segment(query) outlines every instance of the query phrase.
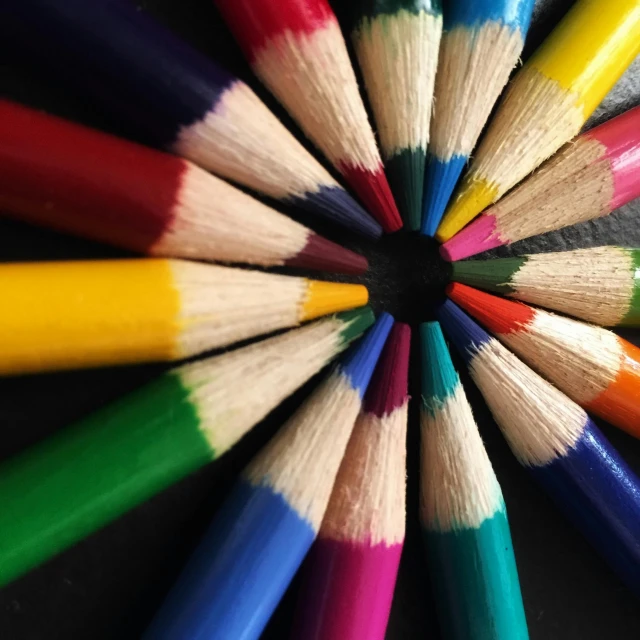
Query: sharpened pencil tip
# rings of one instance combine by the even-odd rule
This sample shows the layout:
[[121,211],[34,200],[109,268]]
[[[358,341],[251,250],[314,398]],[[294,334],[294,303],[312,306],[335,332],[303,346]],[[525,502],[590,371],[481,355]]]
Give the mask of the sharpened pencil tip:
[[301,315],[301,320],[306,321],[325,315],[363,306],[368,303],[369,297],[367,288],[362,285],[337,283],[312,280],[308,282],[308,288]]
[[332,272],[350,274],[360,274],[366,271],[368,267],[368,260],[363,256],[351,251],[312,232],[309,236],[306,244],[298,254],[285,262],[286,266],[318,270],[324,270]]
[[406,226],[411,231],[416,231],[420,228],[425,165],[425,149],[415,148],[417,149],[405,149],[389,158],[385,162],[385,169],[391,189]]

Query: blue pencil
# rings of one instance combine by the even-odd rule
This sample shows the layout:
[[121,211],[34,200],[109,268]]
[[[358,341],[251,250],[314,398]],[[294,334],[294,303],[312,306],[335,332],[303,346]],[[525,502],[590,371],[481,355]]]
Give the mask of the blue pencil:
[[459,177],[497,100],[521,54],[535,0],[452,0],[445,5],[443,32],[434,96],[435,106],[431,124],[429,159],[425,176],[422,233],[433,237]]
[[3,0],[0,33],[6,41],[62,74],[66,82],[118,116],[149,143],[176,153],[227,179],[284,202],[291,203],[369,237],[378,238],[382,230],[275,117],[246,84],[202,55],[138,9],[132,1],[120,0]]
[[446,637],[455,640],[527,640],[528,633],[506,509],[501,489],[485,449],[459,378],[454,368],[438,322],[429,322],[421,326],[422,350],[422,398],[421,421],[422,444],[421,483],[421,517],[440,622]]
[[148,640],[191,640],[204,637],[208,640],[253,639],[258,638],[318,533],[330,496],[334,481],[372,373],[393,323],[392,317],[384,313],[369,332],[346,356],[321,385],[245,470],[144,637]]
[[515,455],[556,503],[630,588],[640,595],[640,481],[583,410],[553,386],[538,375],[482,329],[451,301],[446,301],[438,311],[440,321],[469,367],[472,376]]

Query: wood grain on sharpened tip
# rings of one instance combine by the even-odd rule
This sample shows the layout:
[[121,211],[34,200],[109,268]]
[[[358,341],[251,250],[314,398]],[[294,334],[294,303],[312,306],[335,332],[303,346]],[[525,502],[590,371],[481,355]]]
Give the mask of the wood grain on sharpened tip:
[[640,4],[635,0],[610,0],[604,12],[601,0],[578,0],[550,35],[513,79],[502,102],[474,156],[474,160],[437,231],[436,238],[442,242],[447,241],[487,207],[492,204],[578,133],[586,120],[640,52]]
[[640,349],[606,329],[560,316],[516,302],[502,299],[461,284],[455,283],[449,286],[448,295],[484,325],[526,362],[581,406],[640,439]]
[[5,100],[0,100],[0,206],[11,217],[153,255],[256,264],[264,266],[284,265],[360,274],[367,266],[366,259],[331,242],[187,161],[98,131],[38,112]]
[[640,480],[581,408],[555,387],[539,376],[496,340],[492,338],[449,299],[438,311],[438,318],[467,364],[471,374],[515,456],[554,501],[561,511],[581,532],[629,588],[640,596]]
[[374,321],[372,311],[366,309],[341,314],[225,354],[174,369],[129,395],[107,406],[32,448],[0,465],[0,530],[0,584],[4,585],[100,528],[225,452],[282,401],[324,366]]
[[404,539],[405,526],[406,442],[409,352],[411,331],[408,325],[396,323],[392,329],[370,384],[339,470],[321,528],[304,567],[302,581],[291,638],[315,640],[384,640]]
[[640,196],[640,106],[631,109],[578,137],[563,147],[556,155],[496,204],[484,211],[480,217],[442,246],[441,253],[446,260],[459,260],[496,247],[509,244],[530,237],[608,215],[619,207]]
[[452,277],[456,281],[560,312],[603,326],[640,327],[640,250],[617,246],[604,246],[570,251],[523,255],[522,257],[487,260],[473,260],[453,263]]
[[276,199],[299,206],[315,214],[372,238],[380,236],[380,228],[274,116],[246,84],[192,48],[127,0],[6,0],[3,4],[3,36],[11,46],[53,72],[84,99],[88,95],[96,104],[126,122],[149,142],[178,154],[221,176]]
[[387,181],[376,143],[358,87],[345,42],[335,15],[327,0],[281,0],[277,3],[267,0],[213,0],[243,50],[255,73],[284,106],[309,138],[342,174],[365,205],[387,232],[397,231],[403,226]]
[[145,640],[187,640],[198,637],[220,640],[235,638],[257,640],[300,565],[317,534],[331,494],[331,490],[372,373],[393,322],[389,314],[383,314],[364,338],[349,351],[338,365],[242,473],[240,479],[223,505],[145,635]]
[[422,233],[431,236],[435,234],[453,191],[495,103],[520,57],[529,25],[534,4],[533,0],[452,0],[446,7],[443,36],[434,97],[436,108],[432,119],[428,166],[425,181],[425,197]]
[[455,640],[528,640],[528,632],[506,509],[501,489],[484,446],[460,381],[454,368],[438,322],[421,324],[422,381],[421,430],[422,434],[421,487],[421,519],[441,627],[446,637]]
[[351,35],[377,125],[387,176],[406,226],[412,231],[419,230],[422,210],[423,183],[435,78],[442,25],[442,9],[439,0],[361,0],[356,4],[354,26]]
[[181,359],[279,329],[288,328],[318,317],[368,304],[368,293],[365,286],[326,282],[177,260],[135,259],[127,260],[51,262],[0,264],[0,281],[2,285],[3,311],[0,315],[0,376],[68,369]]

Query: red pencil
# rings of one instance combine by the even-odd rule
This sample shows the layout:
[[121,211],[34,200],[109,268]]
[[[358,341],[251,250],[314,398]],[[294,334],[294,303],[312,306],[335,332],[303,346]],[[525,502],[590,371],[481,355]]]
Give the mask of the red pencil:
[[268,266],[285,265],[358,274],[366,269],[366,259],[327,240],[185,160],[0,99],[0,209],[12,217],[152,255],[247,263]]
[[388,233],[401,229],[402,223],[387,181],[371,127],[358,88],[345,43],[336,16],[326,0],[214,0],[257,75],[287,109],[307,135],[343,175]]

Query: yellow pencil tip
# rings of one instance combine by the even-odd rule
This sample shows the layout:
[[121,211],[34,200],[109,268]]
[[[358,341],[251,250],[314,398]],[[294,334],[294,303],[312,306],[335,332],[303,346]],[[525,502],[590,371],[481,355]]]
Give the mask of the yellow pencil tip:
[[366,305],[369,298],[368,289],[362,285],[335,283],[311,280],[308,283],[307,293],[302,307],[300,321],[307,321],[322,316]]
[[497,186],[485,182],[481,180],[476,180],[464,184],[443,218],[435,236],[438,241],[443,243],[449,240],[486,208],[496,201],[499,194]]

